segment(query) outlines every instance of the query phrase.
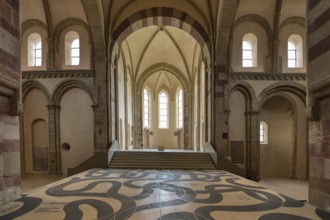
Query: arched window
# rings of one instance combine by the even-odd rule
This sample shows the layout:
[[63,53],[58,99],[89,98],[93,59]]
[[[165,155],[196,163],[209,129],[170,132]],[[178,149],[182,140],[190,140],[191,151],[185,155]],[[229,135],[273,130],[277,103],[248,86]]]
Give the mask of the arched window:
[[183,126],[183,93],[181,88],[177,94],[177,128],[182,128]]
[[145,88],[144,90],[144,100],[143,104],[144,114],[143,113],[144,119],[143,119],[144,121],[144,127],[149,128],[150,126],[150,97],[148,92]]
[[287,47],[288,53],[288,67],[291,68],[298,68],[303,67],[303,43],[302,38],[298,35],[294,34],[290,36],[288,40],[288,49]]
[[253,34],[249,33],[245,35],[244,36],[242,42],[242,66],[245,67],[257,67],[257,37]]
[[66,33],[65,38],[65,64],[68,65],[79,65],[80,63],[80,44],[79,35],[78,33],[73,31],[70,31]]
[[42,43],[41,36],[35,32],[28,37],[28,66],[41,66],[42,64]]
[[168,128],[168,98],[167,94],[163,91],[159,93],[159,128]]
[[268,126],[266,122],[262,121],[260,123],[260,133],[259,131],[260,137],[260,144],[268,144]]

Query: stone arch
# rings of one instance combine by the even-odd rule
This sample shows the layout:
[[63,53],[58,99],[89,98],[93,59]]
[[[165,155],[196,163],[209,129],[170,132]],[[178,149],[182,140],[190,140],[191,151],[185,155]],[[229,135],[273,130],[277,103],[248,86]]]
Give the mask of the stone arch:
[[294,82],[277,82],[279,83],[275,83],[265,88],[259,95],[257,99],[258,107],[259,112],[263,104],[266,100],[268,96],[274,93],[279,92],[288,92],[294,94],[301,99],[301,100],[306,106],[306,88],[304,85]]
[[[50,47],[48,40],[49,36],[48,30],[46,24],[39,20],[35,19],[31,19],[22,23],[21,39],[20,40],[21,46],[20,50],[21,54],[21,69],[41,70],[45,70],[48,65],[48,61],[49,61],[47,57],[49,53]],[[31,38],[32,35],[36,36],[36,34],[39,35],[41,42],[41,65],[34,65],[33,59],[35,56],[33,52],[33,45],[40,40],[38,38],[34,37]]]
[[161,92],[164,91],[165,91],[165,92],[167,96],[169,101],[174,101],[175,93],[174,95],[172,91],[170,91],[170,89],[165,86],[160,86],[155,92],[154,96],[157,97],[158,97]]
[[227,108],[229,111],[229,98],[231,94],[235,91],[239,91],[243,94],[247,101],[247,105],[249,105],[245,107],[251,111],[253,111],[257,109],[256,99],[256,95],[252,86],[248,83],[244,81],[239,81],[241,82],[236,82],[232,84],[229,90],[230,91],[229,93],[228,100],[225,101],[226,110]]
[[288,101],[291,105],[292,106],[294,111],[298,110],[297,109],[297,106],[295,101],[285,93],[289,92],[287,91],[283,91],[277,90],[279,91],[275,91],[267,95],[263,100],[260,106],[260,109],[264,103],[268,100],[274,97],[278,96],[282,97]]
[[58,84],[54,90],[51,101],[53,105],[58,106],[59,106],[62,98],[65,93],[66,92],[71,89],[74,88],[79,88],[86,92],[92,100],[93,106],[95,106],[98,104],[97,95],[95,91],[95,89],[88,85],[84,82],[80,80],[70,79],[71,80],[66,80],[62,82],[59,85]]
[[187,93],[189,90],[189,82],[181,71],[174,66],[171,65],[166,63],[160,63],[151,66],[144,71],[139,77],[136,85],[137,91],[141,91],[142,88],[144,83],[148,77],[152,75],[152,74],[161,70],[164,70],[172,74],[176,77],[177,77],[181,84],[182,84],[183,88],[182,88],[185,93]]
[[[298,135],[299,130],[298,132],[299,123],[302,122],[298,120],[299,111],[298,100],[302,101],[304,105],[305,104],[297,92],[293,92],[293,90],[291,89],[294,89],[299,90],[296,88],[288,89],[283,88],[279,87],[279,89],[272,90],[265,96],[260,104],[259,108],[261,113],[262,109],[262,108],[266,102],[266,101],[271,100],[271,99],[276,97],[280,97],[286,100],[289,104],[292,112],[291,111],[292,117],[292,125],[293,131],[292,129],[293,134],[292,135],[293,137],[291,145],[292,154],[290,159],[291,169],[290,178],[296,179],[297,178],[298,170],[298,161],[302,159],[300,158],[299,160],[298,155],[298,150],[301,154],[303,150],[304,152],[303,148],[299,147],[303,142],[298,143],[298,142],[301,138],[302,137]],[[261,159],[262,153],[260,148],[258,151],[260,155],[258,155],[259,159],[259,169],[261,169],[262,161]],[[296,99],[293,96],[299,97]],[[302,170],[305,168],[299,168],[302,169]],[[301,175],[301,171],[300,171],[300,176]],[[304,112],[304,108],[302,111]],[[308,169],[307,166],[306,169]],[[300,111],[301,113],[301,108]],[[307,153],[307,148],[306,151]]]
[[48,124],[46,120],[42,118],[38,118],[34,120],[33,120],[30,126],[31,126],[32,152],[32,160],[33,170],[36,171],[42,171],[47,172],[49,169],[49,135]]
[[[233,111],[230,108],[231,95],[237,91],[241,93],[244,97],[245,101],[245,110],[244,108],[245,116],[244,115],[245,123],[245,136],[243,140],[244,142],[244,160],[246,172],[245,176],[255,178],[255,169],[253,166],[254,160],[253,153],[256,147],[255,139],[253,135],[256,129],[256,125],[252,122],[255,121],[255,115],[257,115],[256,106],[256,96],[254,90],[251,85],[243,81],[241,81],[230,85],[232,86],[229,89],[229,96],[225,98],[226,117],[228,122],[228,127],[231,124],[230,119],[230,111]],[[232,152],[231,151],[231,139],[228,139],[228,151]]]
[[21,28],[21,36],[23,35],[25,31],[32,27],[36,27],[35,26],[39,27],[43,29],[48,33],[47,30],[47,25],[41,21],[36,19],[29,19],[31,20],[27,20],[22,23]]
[[[228,54],[229,63],[233,62],[232,61],[231,58],[233,53],[233,49],[234,33],[238,26],[246,22],[250,22],[255,23],[261,26],[264,30],[266,32],[268,45],[268,52],[269,54],[273,54],[273,50],[274,50],[273,46],[273,42],[274,38],[273,31],[270,25],[267,20],[263,17],[259,15],[255,14],[249,14],[242,16],[236,20],[233,26],[230,37],[229,44],[228,48],[229,48]],[[253,34],[256,34],[252,32],[250,32]],[[259,38],[258,41],[260,40]]]
[[294,24],[300,25],[301,27],[305,28],[305,22],[306,22],[304,17],[294,16],[296,17],[291,17],[283,21],[280,25],[279,30],[279,34],[283,28],[287,25]]
[[91,43],[92,46],[93,42],[92,34],[89,27],[87,23],[80,19],[71,17],[72,18],[67,18],[63,20],[57,24],[54,30],[54,34],[52,35],[56,36],[56,47],[58,47],[58,39],[64,29],[70,26],[74,25],[78,25],[83,27],[87,32],[89,36],[89,39]]
[[177,9],[165,7],[155,7],[136,12],[124,20],[114,31],[112,37],[114,43],[111,47],[112,53],[112,58],[116,53],[117,49],[116,48],[120,47],[121,42],[125,39],[132,33],[138,29],[152,25],[168,25],[179,28],[189,34],[200,44],[202,51],[210,56],[210,47],[209,42],[210,40],[208,34],[200,23],[188,14],[184,12]]
[[51,98],[51,96],[48,90],[44,85],[39,82],[35,80],[31,80],[23,82],[22,87],[22,100],[24,104],[24,102],[26,97],[31,90],[36,89],[40,91],[45,95],[47,99],[49,104],[50,104]]
[[268,40],[272,42],[273,38],[273,33],[272,29],[267,20],[263,17],[259,15],[255,14],[250,14],[242,16],[236,20],[234,24],[232,29],[233,31],[241,24],[245,22],[254,22],[262,26],[266,32],[268,37]]
[[56,26],[54,30],[53,37],[54,35],[54,51],[59,51],[60,38],[62,33],[65,28],[76,25],[79,26],[83,27],[86,31],[88,35],[88,39],[90,54],[90,66],[93,67],[94,60],[92,59],[94,56],[94,46],[92,34],[90,29],[87,23],[80,19],[71,17],[72,18],[67,18],[59,22]]
[[145,83],[143,87],[142,88],[142,89],[146,89],[149,95],[150,99],[155,99],[155,94],[151,91],[153,91],[152,87],[149,83]]

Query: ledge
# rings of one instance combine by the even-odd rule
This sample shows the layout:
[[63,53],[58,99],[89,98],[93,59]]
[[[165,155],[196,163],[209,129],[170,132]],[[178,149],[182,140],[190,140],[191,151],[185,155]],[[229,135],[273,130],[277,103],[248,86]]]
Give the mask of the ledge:
[[236,80],[262,80],[281,81],[306,81],[307,78],[307,74],[305,73],[289,73],[291,74],[283,73],[278,74],[268,73],[254,73],[240,72],[236,72],[234,73],[229,73],[230,78]]
[[89,78],[94,77],[94,71],[92,70],[46,70],[38,71],[40,70],[36,71],[22,71],[22,78],[24,79],[43,78]]
[[330,94],[330,78],[329,76],[319,79],[318,81],[312,82],[309,85],[310,92],[312,92],[316,98],[320,99],[326,97],[328,97]]

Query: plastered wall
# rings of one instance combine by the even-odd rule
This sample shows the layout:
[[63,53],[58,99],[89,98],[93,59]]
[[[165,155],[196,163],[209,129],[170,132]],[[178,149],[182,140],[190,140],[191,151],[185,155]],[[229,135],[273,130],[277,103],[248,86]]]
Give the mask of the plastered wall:
[[293,116],[293,108],[289,102],[285,98],[281,97],[272,97],[265,102],[262,107],[260,115],[260,120],[266,122],[268,125],[268,144],[260,144],[260,170],[261,178],[266,177],[272,176],[279,177],[291,177],[292,171],[293,138],[293,125],[294,121]]
[[94,149],[94,132],[93,110],[91,107],[92,103],[89,96],[85,92],[80,89],[75,88],[66,92],[62,98],[61,102],[60,123],[60,136],[61,146],[63,143],[67,143],[71,146],[69,150],[61,149],[62,171],[65,176],[67,173],[67,168],[73,168],[77,166],[81,163],[86,160],[93,155]]
[[34,150],[33,151],[35,141],[33,139],[39,140],[46,144],[45,148],[49,146],[48,132],[48,127],[44,134],[38,132],[33,130],[33,124],[38,120],[42,120],[48,125],[48,108],[47,110],[48,101],[45,95],[39,90],[33,88],[27,95],[24,101],[24,117],[23,115],[24,121],[24,154],[23,154],[25,163],[24,172],[29,173],[37,171],[33,169],[33,163],[34,158],[33,154]]

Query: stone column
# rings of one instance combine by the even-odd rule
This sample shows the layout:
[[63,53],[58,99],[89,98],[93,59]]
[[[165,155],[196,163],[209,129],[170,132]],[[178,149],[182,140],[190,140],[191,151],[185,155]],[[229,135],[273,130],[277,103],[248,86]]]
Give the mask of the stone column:
[[219,155],[229,155],[228,142],[228,116],[224,108],[225,104],[225,90],[228,83],[228,77],[227,79],[228,72],[228,68],[227,64],[222,64],[224,65],[219,65],[215,66],[214,83],[214,123],[214,127],[213,144],[216,149],[215,149]]
[[297,112],[292,111],[293,119],[293,139],[294,137],[293,142],[292,161],[292,171],[291,178],[293,179],[297,179],[297,157],[298,141],[297,139],[299,138],[297,133],[298,129]]
[[260,112],[252,111],[248,112],[246,112],[246,177],[247,177],[253,180],[258,181],[260,180],[260,150],[259,131],[259,125],[260,121],[259,116]]
[[[201,84],[200,86],[201,79],[200,81],[201,75],[199,70],[197,78],[197,121],[196,136],[197,134],[196,142],[197,146],[197,151],[200,151],[201,149],[200,143],[201,137],[201,131],[200,127],[201,127],[200,113],[201,105],[200,107],[201,99],[200,100],[201,92]],[[194,90],[194,95],[196,94]],[[194,99],[195,101],[195,98]],[[195,130],[195,127],[194,128]]]
[[53,70],[54,68],[54,39],[52,37],[48,37],[47,39],[48,47],[48,54],[46,64],[47,62],[47,69],[49,70]]
[[281,68],[279,64],[280,64],[279,59],[279,52],[278,52],[279,50],[280,40],[276,39],[273,40],[272,51],[273,49],[272,54],[273,59],[272,62],[273,72],[274,74],[281,73]]
[[125,131],[125,149],[128,149],[129,143],[128,132],[129,134],[128,129],[129,131],[128,124],[128,111],[127,100],[128,94],[127,89],[128,91],[127,84],[127,73],[128,75],[126,68],[126,66],[124,66],[125,70],[124,71],[124,99],[125,115],[125,125],[124,123]]
[[49,159],[50,163],[49,170],[49,174],[60,175],[62,174],[61,163],[61,149],[60,136],[59,118],[60,110],[60,106],[50,105],[48,105],[49,123]]
[[107,96],[107,74],[106,70],[107,60],[104,56],[103,58],[94,58],[95,72],[95,83],[98,87],[98,104],[94,111],[94,123],[95,145],[95,152],[107,152],[108,134],[108,125],[107,127],[108,122],[107,107],[108,99],[113,100]]
[[136,91],[133,95],[134,95],[135,102],[134,111],[133,109],[134,113],[133,117],[134,119],[134,144],[133,148],[140,148],[143,144],[143,129],[142,104],[142,95],[140,91]]
[[183,139],[184,144],[183,145],[183,149],[189,149],[193,148],[193,116],[192,112],[193,108],[192,95],[191,91],[189,91],[185,94],[184,99],[184,124]]
[[0,0],[0,85],[0,187],[0,191],[1,197],[0,204],[19,198],[21,194],[20,181],[20,144],[19,121],[18,115],[21,110],[20,83],[21,79],[20,72],[20,16],[19,1],[10,1]]

